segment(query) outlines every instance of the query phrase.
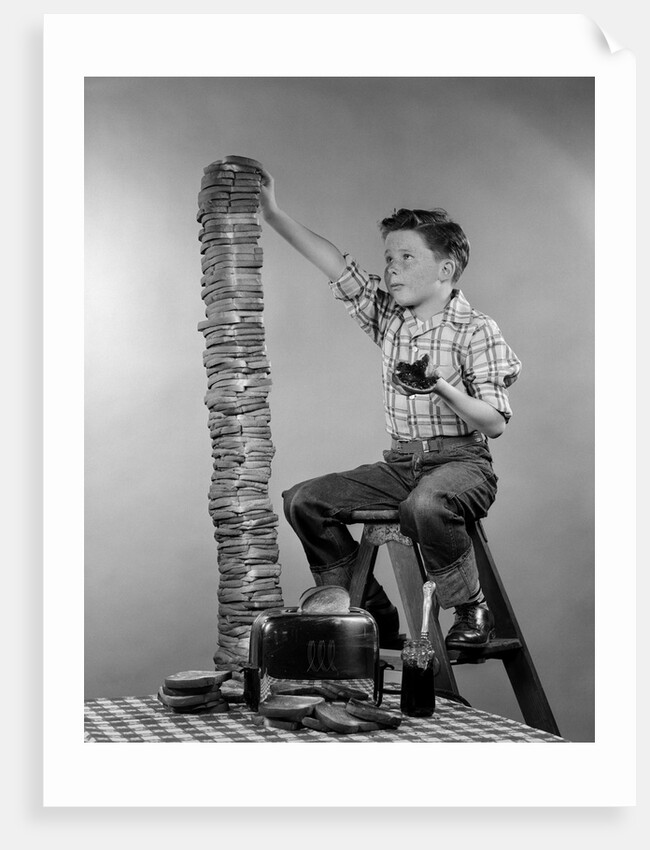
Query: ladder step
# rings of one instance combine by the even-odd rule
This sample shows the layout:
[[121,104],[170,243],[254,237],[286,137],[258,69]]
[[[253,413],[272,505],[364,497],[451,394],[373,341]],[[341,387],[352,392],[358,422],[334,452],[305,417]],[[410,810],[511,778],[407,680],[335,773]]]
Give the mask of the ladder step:
[[[495,639],[484,648],[447,651],[438,616],[438,605],[432,611],[429,626],[430,636],[441,663],[436,679],[436,692],[459,695],[454,673],[455,665],[484,663],[490,659],[501,659],[525,721],[529,725],[559,736],[559,731],[508,597],[491,554],[481,522],[477,521],[467,526],[475,552],[480,580],[496,622],[497,633],[508,636]],[[417,542],[405,540],[399,531],[399,515],[397,511],[363,511],[351,513],[351,521],[364,523],[357,564],[350,589],[353,606],[360,606],[364,600],[373,571],[379,546],[386,545],[407,620],[408,633],[417,637],[422,625],[422,585],[428,576]],[[380,656],[385,665],[385,682],[390,686],[399,686],[401,678],[400,640],[392,641],[390,647],[380,646]]]
[[[518,638],[501,639],[497,638],[491,641],[487,647],[479,648],[461,652],[456,650],[448,651],[448,656],[451,664],[456,665],[472,663],[480,663],[490,658],[501,658],[508,653],[521,649],[522,644]],[[396,646],[386,647],[382,646],[379,652],[382,660],[394,666],[397,671],[402,669],[400,647]]]
[[500,639],[498,638],[493,640],[485,647],[479,647],[469,650],[463,651],[453,650],[448,652],[450,663],[453,665],[472,664],[481,663],[490,658],[501,658],[505,655],[516,650],[521,649],[522,645],[520,640],[516,638]]

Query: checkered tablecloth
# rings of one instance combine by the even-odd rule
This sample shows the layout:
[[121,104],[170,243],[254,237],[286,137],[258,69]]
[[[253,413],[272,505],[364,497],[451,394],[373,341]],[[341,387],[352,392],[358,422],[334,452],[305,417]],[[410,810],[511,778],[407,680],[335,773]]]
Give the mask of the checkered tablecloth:
[[[441,697],[436,697],[436,709],[432,718],[420,719],[405,717],[398,729],[345,735],[318,732],[307,728],[292,732],[258,726],[253,721],[254,713],[243,704],[231,704],[228,714],[177,714],[166,708],[154,696],[92,699],[85,703],[85,742],[221,742],[250,743],[269,742],[300,743],[425,742],[563,742],[563,739],[512,720],[480,711]],[[381,706],[392,709],[399,709],[399,697],[386,695]]]

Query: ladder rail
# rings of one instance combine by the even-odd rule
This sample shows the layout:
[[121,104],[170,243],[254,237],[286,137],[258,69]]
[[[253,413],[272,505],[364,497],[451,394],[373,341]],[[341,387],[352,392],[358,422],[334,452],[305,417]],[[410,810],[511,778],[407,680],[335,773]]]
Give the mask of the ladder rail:
[[[436,601],[430,616],[429,632],[432,643],[441,663],[441,668],[436,678],[436,688],[460,696],[452,665],[463,663],[479,663],[491,657],[502,661],[525,722],[532,727],[560,736],[557,724],[508,596],[489,548],[486,534],[481,521],[468,523],[468,530],[474,547],[480,580],[487,602],[495,616],[497,631],[496,645],[491,649],[448,653],[439,623],[439,606]],[[399,515],[397,511],[377,510],[353,511],[349,521],[364,524],[357,562],[350,589],[351,605],[364,606],[366,589],[375,566],[379,545],[385,542],[395,575],[411,635],[419,635],[422,604],[421,587],[427,576],[419,548],[414,541],[404,540],[399,531]],[[378,536],[373,531],[379,525],[386,534]]]

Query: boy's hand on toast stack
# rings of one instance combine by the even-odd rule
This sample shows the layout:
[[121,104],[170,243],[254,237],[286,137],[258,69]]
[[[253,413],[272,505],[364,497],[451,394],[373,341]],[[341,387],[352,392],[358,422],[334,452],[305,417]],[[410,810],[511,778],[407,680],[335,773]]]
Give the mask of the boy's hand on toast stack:
[[274,179],[270,173],[263,167],[260,172],[261,176],[260,206],[263,217],[267,218],[269,214],[277,211],[277,203],[275,195],[275,188]]

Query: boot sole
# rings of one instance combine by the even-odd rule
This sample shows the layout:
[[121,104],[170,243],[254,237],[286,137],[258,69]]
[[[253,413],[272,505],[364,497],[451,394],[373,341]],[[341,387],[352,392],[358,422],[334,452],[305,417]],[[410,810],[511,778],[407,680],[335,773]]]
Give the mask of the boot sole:
[[483,649],[489,645],[490,641],[496,639],[496,632],[493,628],[489,633],[485,642],[477,643],[479,642],[468,642],[449,640],[445,639],[445,645],[447,649],[465,651],[475,649]]

